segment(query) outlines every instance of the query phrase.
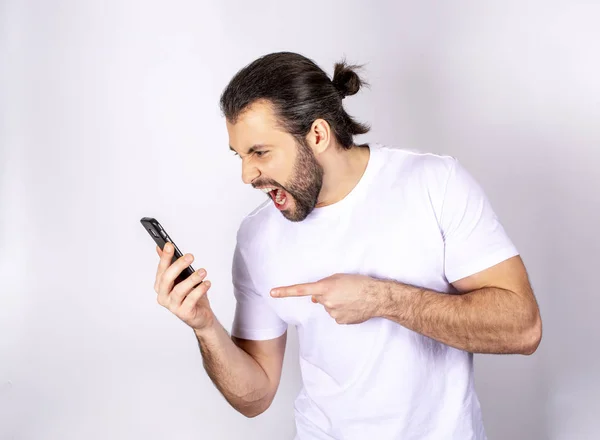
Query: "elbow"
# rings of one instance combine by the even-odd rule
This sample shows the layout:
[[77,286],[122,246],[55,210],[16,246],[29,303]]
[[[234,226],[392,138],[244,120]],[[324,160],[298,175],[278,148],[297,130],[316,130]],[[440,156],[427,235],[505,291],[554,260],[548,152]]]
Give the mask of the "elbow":
[[540,344],[542,337],[542,327],[541,318],[538,311],[536,311],[535,316],[523,330],[520,337],[520,348],[519,353],[525,355],[532,355],[536,351]]
[[260,415],[266,411],[270,406],[272,402],[273,398],[269,398],[271,399],[254,402],[253,404],[247,405],[243,407],[236,408],[239,412],[247,418],[254,418]]
[[260,415],[268,409],[268,407],[264,407],[266,408],[254,409],[250,409],[240,410],[240,413],[246,417],[247,418],[254,418]]
[[241,414],[245,416],[247,418],[254,418],[261,414],[262,414],[262,410],[261,412],[241,412]]

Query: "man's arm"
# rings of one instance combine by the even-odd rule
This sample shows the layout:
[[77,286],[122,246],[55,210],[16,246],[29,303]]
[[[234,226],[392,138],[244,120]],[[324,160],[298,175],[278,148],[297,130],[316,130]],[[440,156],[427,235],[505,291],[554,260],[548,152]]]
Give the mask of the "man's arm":
[[231,337],[215,317],[213,326],[201,331],[195,330],[202,356],[205,369],[216,387],[230,404],[238,411],[247,417],[255,417],[268,409],[273,400],[279,385],[286,342],[287,332],[277,338],[269,340],[245,340]]
[[[279,385],[287,335],[284,329],[284,325],[274,313],[264,306],[258,295],[249,298],[245,296],[244,284],[246,272],[234,271],[234,292],[238,301],[236,311],[237,324],[258,327],[261,331],[255,334],[255,340],[247,340],[231,337],[219,322],[212,309],[206,296],[211,282],[205,279],[206,271],[200,270],[175,285],[175,280],[193,260],[193,256],[188,254],[179,258],[171,265],[174,249],[171,243],[166,243],[163,252],[158,245],[156,250],[160,258],[154,288],[158,295],[157,301],[177,316],[194,330],[203,358],[204,367],[216,387],[233,407],[247,417],[253,417],[262,413],[270,406]],[[236,257],[239,261],[240,255],[236,248]],[[247,319],[239,320],[250,316],[254,321]],[[264,331],[267,322],[268,334]],[[264,339],[270,334],[272,339]]]
[[520,354],[529,355],[536,351],[541,339],[542,329],[540,312],[520,256],[516,256],[473,275],[454,282],[454,287],[462,294],[445,294],[388,280],[380,280],[376,282],[377,295],[380,299],[377,315],[394,321],[412,330],[459,349],[475,353]]

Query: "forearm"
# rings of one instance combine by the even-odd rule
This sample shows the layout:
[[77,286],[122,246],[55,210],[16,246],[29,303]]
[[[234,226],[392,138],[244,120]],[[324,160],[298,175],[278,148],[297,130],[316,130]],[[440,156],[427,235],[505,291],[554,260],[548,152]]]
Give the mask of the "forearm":
[[233,342],[230,336],[215,317],[214,323],[210,328],[195,332],[203,359],[203,363],[207,373],[216,387],[233,407],[241,413],[249,417],[253,417],[263,412],[270,403],[269,382],[267,374],[257,361]]
[[459,349],[475,353],[512,353],[529,354],[536,350],[536,323],[537,315],[534,308],[523,297],[508,290],[490,287],[463,294],[447,294],[386,280],[378,283],[382,300],[379,315],[397,322],[407,328]]

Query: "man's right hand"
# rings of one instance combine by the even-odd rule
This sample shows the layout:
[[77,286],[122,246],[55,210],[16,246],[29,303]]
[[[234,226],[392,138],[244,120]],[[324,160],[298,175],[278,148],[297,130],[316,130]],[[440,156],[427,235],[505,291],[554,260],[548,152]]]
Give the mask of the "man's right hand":
[[206,270],[200,269],[183,281],[174,286],[174,281],[181,272],[192,263],[194,257],[190,254],[183,255],[171,265],[174,249],[172,244],[166,243],[163,252],[157,245],[156,249],[160,259],[155,279],[154,289],[158,295],[157,299],[158,303],[166,308],[195,330],[202,330],[213,325],[215,318],[206,294],[210,287],[210,281],[203,281],[206,276]]

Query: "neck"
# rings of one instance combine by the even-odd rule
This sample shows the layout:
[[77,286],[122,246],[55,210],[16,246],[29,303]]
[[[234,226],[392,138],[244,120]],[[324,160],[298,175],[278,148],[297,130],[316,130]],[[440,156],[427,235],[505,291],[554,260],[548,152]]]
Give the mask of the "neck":
[[338,202],[348,195],[362,178],[370,157],[370,151],[368,147],[353,146],[351,149],[345,150],[338,148],[329,148],[321,156],[320,161],[324,169],[323,184],[316,207],[324,207]]

